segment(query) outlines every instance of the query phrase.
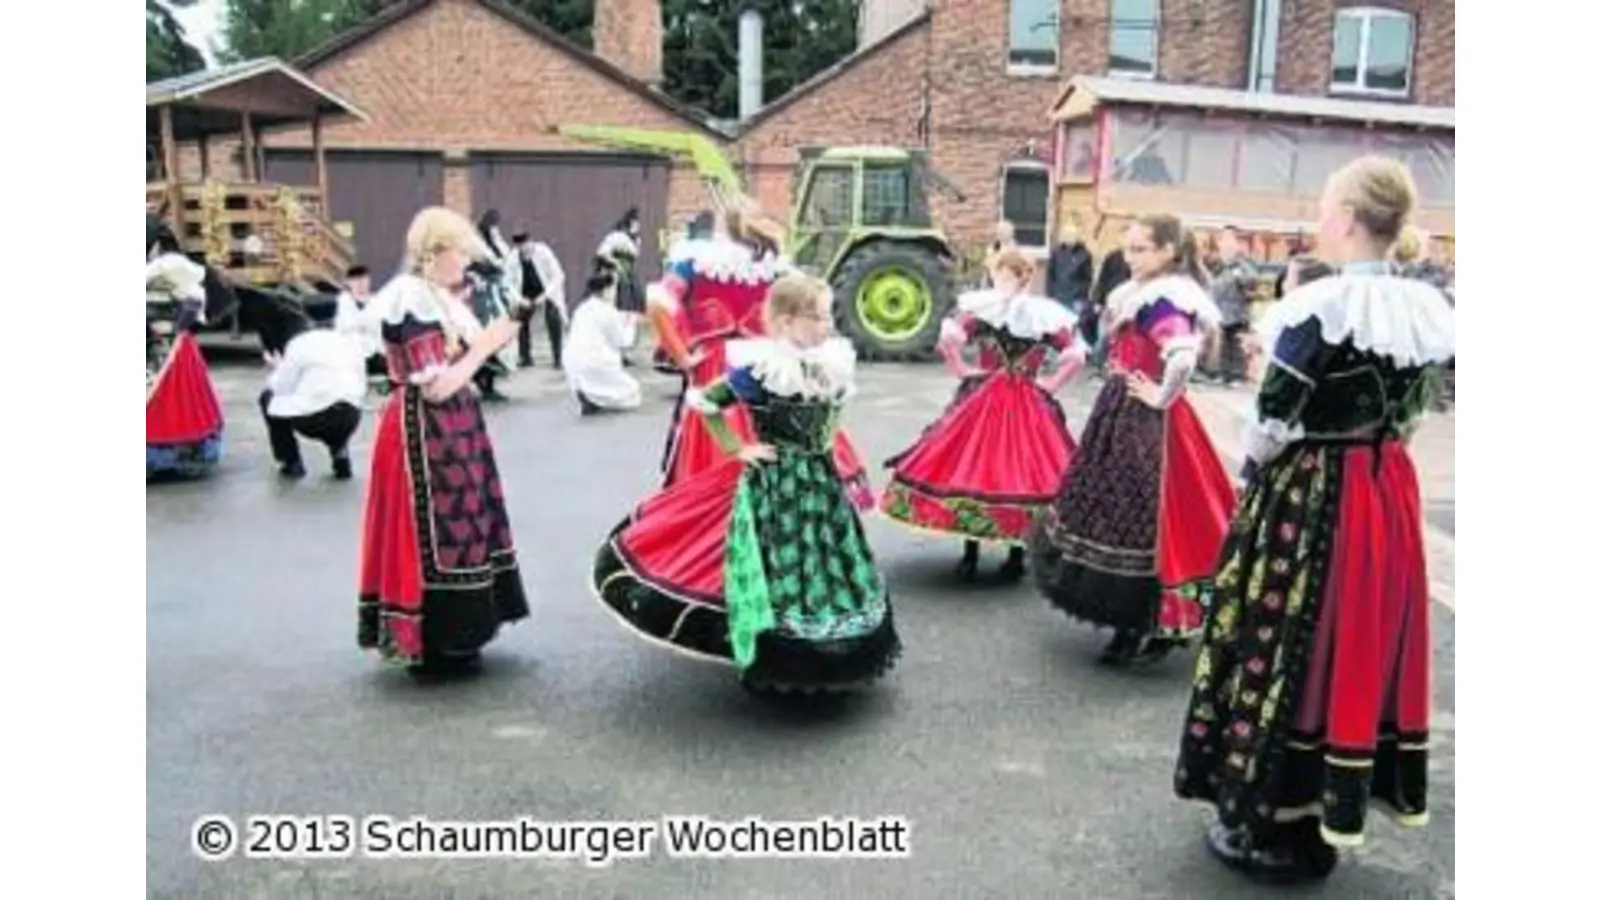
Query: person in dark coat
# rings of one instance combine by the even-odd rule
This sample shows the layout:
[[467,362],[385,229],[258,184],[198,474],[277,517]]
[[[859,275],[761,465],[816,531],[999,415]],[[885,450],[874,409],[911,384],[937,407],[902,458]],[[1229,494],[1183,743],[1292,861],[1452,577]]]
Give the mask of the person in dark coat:
[[1101,340],[1100,320],[1107,308],[1107,300],[1115,289],[1131,278],[1131,272],[1124,258],[1122,249],[1118,247],[1104,257],[1090,293],[1089,307],[1083,316],[1084,338],[1095,348],[1091,358],[1092,363],[1098,368],[1103,366],[1106,347]]
[[1051,250],[1047,264],[1045,294],[1060,303],[1075,316],[1082,317],[1089,302],[1093,278],[1093,258],[1081,240],[1076,224],[1070,219],[1064,219],[1059,229],[1057,242]]

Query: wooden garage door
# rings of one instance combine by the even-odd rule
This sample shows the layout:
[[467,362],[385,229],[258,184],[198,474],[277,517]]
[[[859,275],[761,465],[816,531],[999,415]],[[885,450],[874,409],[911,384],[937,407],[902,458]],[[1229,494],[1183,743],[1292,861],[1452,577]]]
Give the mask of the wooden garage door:
[[[422,208],[443,203],[443,160],[440,154],[405,152],[327,151],[331,219],[336,222],[347,221],[353,225],[358,262],[371,268],[377,287],[398,271],[403,261],[405,233],[414,215]],[[268,180],[296,184],[316,184],[313,161],[309,151],[267,150],[266,171]]]
[[552,247],[568,277],[567,303],[574,303],[590,270],[597,245],[629,208],[638,208],[643,225],[640,278],[653,279],[660,274],[660,250],[657,239],[666,224],[670,162],[660,157],[601,154],[520,155],[483,153],[471,157],[471,189],[475,216],[492,208],[500,210],[506,238],[523,229]]

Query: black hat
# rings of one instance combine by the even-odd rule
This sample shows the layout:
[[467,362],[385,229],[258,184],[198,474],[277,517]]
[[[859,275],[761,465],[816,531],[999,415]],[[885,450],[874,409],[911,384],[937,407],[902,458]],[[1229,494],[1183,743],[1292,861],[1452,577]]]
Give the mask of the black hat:
[[519,232],[514,234],[511,239],[513,244],[519,244],[527,242],[530,238],[529,232]]
[[369,276],[371,272],[367,266],[358,264],[349,267],[346,273],[346,278],[351,279]]

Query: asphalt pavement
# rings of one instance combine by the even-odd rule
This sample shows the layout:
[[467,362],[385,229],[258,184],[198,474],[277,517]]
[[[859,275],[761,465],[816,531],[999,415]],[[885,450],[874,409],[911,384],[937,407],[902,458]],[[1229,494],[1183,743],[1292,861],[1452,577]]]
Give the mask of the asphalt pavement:
[[[602,536],[654,483],[675,381],[641,369],[648,401],[638,413],[581,420],[548,367],[522,372],[506,384],[513,402],[489,411],[533,617],[502,631],[477,679],[426,685],[356,649],[355,580],[363,481],[333,482],[320,448],[305,448],[310,478],[287,484],[275,475],[255,401],[263,377],[258,365],[229,363],[213,370],[228,415],[223,466],[202,482],[153,485],[147,490],[147,853],[150,896],[178,898],[800,898],[1173,898],[1281,896],[1239,879],[1210,860],[1200,840],[1208,812],[1173,798],[1171,771],[1192,656],[1137,675],[1106,672],[1093,663],[1105,637],[1053,613],[1028,586],[957,585],[950,577],[960,545],[871,519],[869,532],[893,590],[906,655],[880,688],[836,710],[783,710],[744,694],[727,668],[695,662],[646,644],[618,626],[588,594],[587,571]],[[230,859],[202,863],[190,849],[191,825],[213,812],[241,821],[254,814],[426,816],[435,820],[657,820],[666,815],[779,819],[899,816],[909,820],[909,857],[877,860],[631,858],[598,868],[577,860]],[[1326,885],[1299,893],[1346,899],[1454,896],[1454,622],[1451,608],[1437,603],[1432,825],[1406,832],[1377,817],[1367,842]],[[933,366],[871,366],[861,372],[863,392],[845,420],[866,457],[877,461],[909,442],[944,403],[953,382]],[[1097,385],[1081,380],[1063,392],[1071,426],[1080,429]],[[376,419],[367,416],[355,452],[360,474]],[[1231,415],[1219,400],[1208,415]]]

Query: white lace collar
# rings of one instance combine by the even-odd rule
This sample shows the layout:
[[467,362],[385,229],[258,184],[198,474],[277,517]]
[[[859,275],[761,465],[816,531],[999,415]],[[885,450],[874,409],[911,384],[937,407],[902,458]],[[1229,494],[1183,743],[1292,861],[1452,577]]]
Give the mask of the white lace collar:
[[482,326],[469,308],[463,303],[448,296],[444,289],[417,275],[406,273],[395,277],[371,298],[365,312],[386,324],[399,325],[408,314],[419,322],[439,324],[449,332],[465,340],[470,340],[482,331]]
[[727,283],[758,284],[770,283],[793,267],[779,256],[767,254],[758,258],[747,245],[729,238],[718,236],[710,238],[685,239],[673,247],[668,256],[668,264],[689,261],[696,275],[712,280]]
[[753,375],[770,394],[811,399],[839,400],[853,392],[856,357],[855,349],[848,339],[830,338],[816,347],[802,349],[787,341],[766,338],[732,341],[727,344],[727,358],[730,368],[749,367]]
[[1320,324],[1323,340],[1331,346],[1349,341],[1358,349],[1389,358],[1403,367],[1443,363],[1454,357],[1454,310],[1438,288],[1421,281],[1389,274],[1349,271],[1298,287],[1271,308],[1260,324],[1263,347],[1271,349],[1283,331],[1315,318]]
[[1114,290],[1107,302],[1113,328],[1118,327],[1133,319],[1143,310],[1163,300],[1168,302],[1181,311],[1194,316],[1203,329],[1215,329],[1221,323],[1221,313],[1209,293],[1191,278],[1185,275],[1175,274],[1160,277],[1147,282],[1128,281]]
[[1016,337],[1035,340],[1063,331],[1072,331],[1078,320],[1058,302],[1044,297],[1020,293],[1008,296],[993,288],[964,293],[958,298],[957,307],[960,312],[967,313],[998,329],[1003,329]]

